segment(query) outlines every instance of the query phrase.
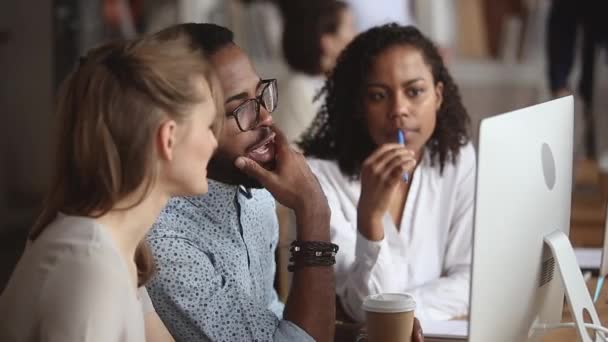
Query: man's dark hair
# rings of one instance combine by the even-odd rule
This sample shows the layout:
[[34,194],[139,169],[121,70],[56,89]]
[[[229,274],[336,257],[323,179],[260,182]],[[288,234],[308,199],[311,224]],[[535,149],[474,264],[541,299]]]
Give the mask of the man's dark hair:
[[325,34],[335,33],[339,29],[341,18],[341,14],[348,7],[344,2],[335,0],[285,0],[280,2],[281,11],[283,15],[284,27],[282,41],[283,54],[288,65],[294,70],[302,72],[310,75],[317,75],[322,72],[321,65],[322,48],[321,45],[321,37]]
[[172,26],[159,32],[158,35],[169,37],[173,35],[177,35],[180,31],[185,31],[190,37],[194,48],[201,49],[205,55],[211,55],[227,45],[234,44],[234,35],[232,31],[224,27],[215,24],[203,23],[186,23]]
[[441,173],[447,161],[455,162],[461,148],[469,141],[468,126],[470,119],[461,99],[458,88],[450,75],[436,46],[417,29],[411,26],[406,27],[395,24],[388,24],[383,26],[375,27],[361,34],[352,41],[340,55],[335,68],[322,89],[322,94],[326,95],[326,101],[311,126],[305,134],[299,144],[305,155],[328,160],[336,160],[342,172],[353,179],[359,178],[362,163],[377,147],[370,136],[362,114],[364,91],[364,87],[376,57],[393,46],[412,46],[421,53],[425,63],[430,67],[434,82],[443,84],[443,101],[437,113],[436,126],[426,146],[430,154],[432,164],[439,163]]

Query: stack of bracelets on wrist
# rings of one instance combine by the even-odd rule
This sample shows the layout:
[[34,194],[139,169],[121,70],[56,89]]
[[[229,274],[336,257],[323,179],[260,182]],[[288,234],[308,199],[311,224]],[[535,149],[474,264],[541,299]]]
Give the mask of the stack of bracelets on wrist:
[[290,263],[288,266],[288,271],[293,272],[303,267],[320,266],[333,266],[335,263],[335,256],[339,248],[337,245],[329,242],[317,241],[297,241],[297,240],[291,243],[290,250],[291,254]]

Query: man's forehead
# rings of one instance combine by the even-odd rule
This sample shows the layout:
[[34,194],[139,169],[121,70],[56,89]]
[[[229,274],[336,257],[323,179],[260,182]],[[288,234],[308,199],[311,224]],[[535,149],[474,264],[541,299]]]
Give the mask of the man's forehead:
[[240,92],[250,90],[249,87],[255,89],[260,79],[255,70],[249,58],[238,46],[231,44],[219,50],[210,57],[210,61],[215,69],[220,82],[227,97],[232,95],[236,92]]

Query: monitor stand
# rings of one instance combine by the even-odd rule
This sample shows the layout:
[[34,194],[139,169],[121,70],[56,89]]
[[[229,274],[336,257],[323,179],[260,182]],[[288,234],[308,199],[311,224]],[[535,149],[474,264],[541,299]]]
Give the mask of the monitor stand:
[[[564,232],[557,230],[545,236],[544,241],[549,247],[555,260],[565,291],[566,297],[572,313],[580,341],[585,342],[594,342],[594,340],[589,336],[585,327],[584,312],[586,309],[593,324],[602,325],[593,303],[577,261],[575,254],[568,237]],[[602,341],[596,332],[596,342]]]

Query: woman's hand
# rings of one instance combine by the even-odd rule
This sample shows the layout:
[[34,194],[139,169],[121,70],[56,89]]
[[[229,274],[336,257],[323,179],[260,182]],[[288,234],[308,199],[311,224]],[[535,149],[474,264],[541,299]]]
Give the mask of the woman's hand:
[[414,152],[405,148],[403,145],[392,143],[383,145],[371,154],[364,162],[362,166],[361,177],[361,193],[358,204],[358,226],[359,232],[369,240],[376,241],[382,240],[384,236],[384,232],[382,223],[382,219],[389,206],[391,200],[398,184],[403,181],[403,173],[412,171],[416,164],[416,160]]

